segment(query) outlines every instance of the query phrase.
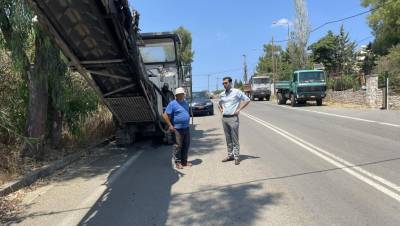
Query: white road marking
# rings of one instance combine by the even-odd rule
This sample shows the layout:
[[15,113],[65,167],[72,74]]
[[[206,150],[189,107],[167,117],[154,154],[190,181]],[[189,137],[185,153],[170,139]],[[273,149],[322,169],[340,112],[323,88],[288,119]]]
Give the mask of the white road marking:
[[[117,180],[132,164],[145,150],[140,150],[136,153],[127,161],[121,166],[117,166],[110,171],[118,170],[109,178],[108,183],[105,183],[98,187],[85,199],[75,208],[83,210],[75,214],[71,214],[67,217],[62,220],[59,225],[63,226],[74,225],[78,225],[85,215],[89,212],[91,208],[103,194],[107,190],[109,186]],[[83,224],[87,223],[87,222],[97,214],[94,212]],[[108,195],[106,194],[102,199],[107,199]]]
[[368,184],[373,187],[379,191],[400,202],[400,195],[393,191],[400,191],[400,187],[395,184],[369,172],[355,165],[320,148],[315,146],[288,132],[280,128],[258,118],[249,114],[243,112],[242,115],[268,128],[291,141],[296,144],[302,147],[313,154],[317,156],[348,173],[358,179]]
[[300,108],[295,108],[282,105],[275,105],[268,103],[264,103],[267,105],[275,106],[288,109],[302,111],[315,113],[329,116],[338,117],[348,119],[365,122],[378,124],[388,126],[400,128],[400,124],[396,124],[384,122],[373,120],[364,119],[356,117],[354,117],[343,115],[318,111],[313,110],[309,110]]

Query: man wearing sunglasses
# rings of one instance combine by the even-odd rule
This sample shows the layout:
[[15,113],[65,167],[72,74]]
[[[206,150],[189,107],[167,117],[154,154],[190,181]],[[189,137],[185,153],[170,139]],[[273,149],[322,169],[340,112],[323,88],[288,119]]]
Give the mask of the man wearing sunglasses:
[[246,107],[250,103],[250,99],[241,91],[232,87],[232,77],[223,77],[223,85],[226,90],[219,95],[219,102],[218,107],[223,116],[222,119],[223,126],[227,144],[228,156],[221,162],[235,161],[235,165],[240,165],[239,151],[240,153],[239,136],[239,115],[240,111]]

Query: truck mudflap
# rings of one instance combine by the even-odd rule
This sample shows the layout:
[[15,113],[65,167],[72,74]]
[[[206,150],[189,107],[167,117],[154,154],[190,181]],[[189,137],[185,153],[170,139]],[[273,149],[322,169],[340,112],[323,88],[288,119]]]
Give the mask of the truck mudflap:
[[116,1],[112,0],[50,0],[27,0],[37,15],[39,23],[48,32],[70,62],[70,66],[79,72],[91,86],[120,123],[151,122],[159,123],[159,113],[157,109],[157,95],[147,75],[137,44],[139,37],[137,33],[137,20],[131,14],[127,0]]

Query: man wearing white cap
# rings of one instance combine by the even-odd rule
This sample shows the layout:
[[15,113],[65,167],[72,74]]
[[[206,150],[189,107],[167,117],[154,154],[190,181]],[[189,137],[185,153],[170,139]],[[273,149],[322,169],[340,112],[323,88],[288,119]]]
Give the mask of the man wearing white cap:
[[192,166],[192,164],[187,161],[188,157],[188,151],[190,144],[190,137],[189,120],[190,122],[189,106],[185,99],[185,89],[180,87],[175,90],[175,100],[171,101],[168,105],[163,115],[164,119],[168,125],[170,131],[174,132],[175,136],[175,143],[173,149],[173,155],[176,166],[177,169],[181,169],[185,166]]

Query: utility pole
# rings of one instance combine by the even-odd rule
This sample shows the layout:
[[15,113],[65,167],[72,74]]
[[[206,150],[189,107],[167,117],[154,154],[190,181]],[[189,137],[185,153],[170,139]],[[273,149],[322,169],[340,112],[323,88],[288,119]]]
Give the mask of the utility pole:
[[218,91],[218,85],[220,78],[221,77],[216,77],[216,91]]
[[210,76],[212,75],[209,74],[207,75],[208,79],[208,90],[206,91],[210,92]]
[[248,79],[247,72],[247,65],[246,58],[246,54],[243,54],[244,66],[244,76],[243,77],[244,83],[247,83],[247,77]]
[[272,79],[274,84],[275,80],[275,55],[274,57],[275,53],[274,42],[274,38],[272,35]]

